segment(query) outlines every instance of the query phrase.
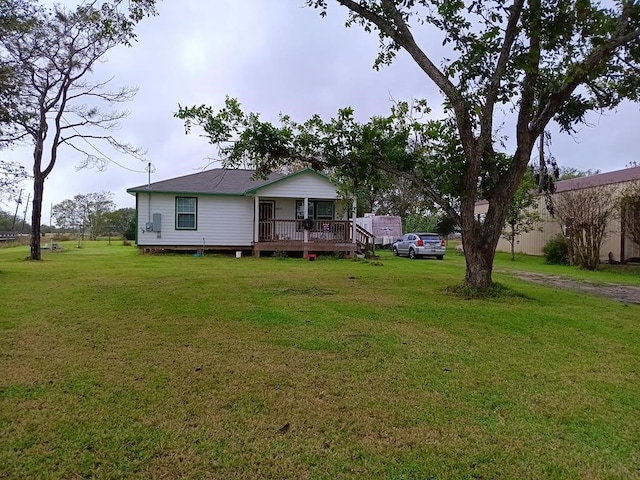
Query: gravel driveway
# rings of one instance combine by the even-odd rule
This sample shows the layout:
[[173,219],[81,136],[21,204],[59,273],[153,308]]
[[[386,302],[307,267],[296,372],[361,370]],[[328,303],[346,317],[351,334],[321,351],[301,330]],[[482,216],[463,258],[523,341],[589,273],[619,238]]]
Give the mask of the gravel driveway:
[[624,303],[636,304],[640,304],[640,287],[608,283],[604,284],[599,284],[587,281],[563,278],[559,276],[521,271],[504,272],[523,280],[558,288],[579,291],[614,299]]

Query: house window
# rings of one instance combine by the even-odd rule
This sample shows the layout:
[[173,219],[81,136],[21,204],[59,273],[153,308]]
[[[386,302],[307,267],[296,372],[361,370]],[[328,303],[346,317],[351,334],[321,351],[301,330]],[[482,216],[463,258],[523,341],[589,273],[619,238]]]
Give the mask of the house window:
[[[316,221],[327,220],[334,220],[335,205],[333,201],[310,201],[308,203],[308,213],[307,218],[315,220],[312,231],[321,231],[322,225]],[[301,199],[296,202],[296,219],[300,220],[304,219],[304,203]],[[302,231],[303,227],[302,222],[297,222],[296,227],[296,231]]]
[[[308,203],[308,218],[315,220],[333,220],[335,213],[335,202],[331,201],[310,201]],[[304,202],[299,199],[296,203],[296,219],[304,219]]]
[[321,220],[334,220],[334,202],[328,201],[317,201],[316,204],[316,219]]
[[176,197],[176,230],[197,230],[197,198],[187,197]]

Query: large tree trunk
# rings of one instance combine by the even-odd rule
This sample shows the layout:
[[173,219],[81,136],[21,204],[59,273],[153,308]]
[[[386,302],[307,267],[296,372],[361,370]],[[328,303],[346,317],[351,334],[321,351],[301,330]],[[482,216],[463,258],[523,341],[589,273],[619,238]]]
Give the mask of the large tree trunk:
[[511,260],[514,261],[515,259],[515,236],[516,238],[515,232],[515,228],[512,224],[511,227],[510,235],[511,241],[510,240],[511,251]]
[[45,177],[39,172],[34,172],[34,196],[32,206],[31,229],[31,234],[30,245],[31,249],[30,260],[41,260],[41,223],[44,183]]
[[483,223],[473,217],[470,224],[463,221],[461,226],[462,232],[462,237],[466,264],[465,285],[479,291],[484,291],[491,287],[492,283],[492,274],[495,251],[504,223],[505,216],[487,215]]
[[[461,207],[460,224],[466,263],[465,286],[470,287],[478,291],[484,291],[491,287],[493,263],[498,242],[503,231],[510,203],[526,169],[531,148],[527,149],[520,149],[514,156],[514,163],[512,175],[503,177],[501,187],[489,200],[489,207],[483,222],[474,215],[475,203],[475,197],[468,196],[461,199]],[[467,186],[467,191],[471,191],[471,186]]]
[[466,263],[465,285],[480,291],[484,291],[491,287],[492,283],[492,272],[495,249],[493,247],[475,241],[473,242],[467,242],[473,245],[469,251],[467,245],[464,246],[464,250]]

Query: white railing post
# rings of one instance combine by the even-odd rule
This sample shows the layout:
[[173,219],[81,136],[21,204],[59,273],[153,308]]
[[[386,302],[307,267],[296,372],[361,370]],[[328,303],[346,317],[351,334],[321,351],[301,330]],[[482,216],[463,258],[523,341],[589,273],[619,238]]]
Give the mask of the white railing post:
[[357,243],[357,237],[356,239],[357,231],[357,226],[356,222],[357,216],[357,199],[354,195],[354,197],[352,201],[352,243]]
[[[304,200],[303,206],[304,212],[303,217],[305,220],[308,219],[308,211],[309,201],[308,197],[305,197]],[[303,228],[304,234],[303,232],[304,238],[304,243],[308,243],[309,239],[309,231],[305,228]]]
[[257,194],[254,198],[254,242],[257,243],[259,242],[259,197]]

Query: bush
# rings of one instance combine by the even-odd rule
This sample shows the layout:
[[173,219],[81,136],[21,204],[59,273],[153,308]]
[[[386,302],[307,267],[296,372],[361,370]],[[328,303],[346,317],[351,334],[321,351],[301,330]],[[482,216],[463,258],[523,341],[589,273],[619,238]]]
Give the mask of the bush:
[[569,263],[569,249],[567,240],[563,235],[558,235],[547,242],[543,249],[546,264],[563,264],[565,265]]
[[132,241],[135,240],[137,229],[137,220],[134,218],[129,224],[127,229],[124,233],[124,239]]

